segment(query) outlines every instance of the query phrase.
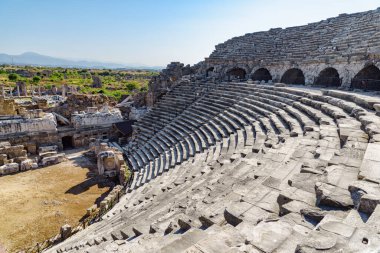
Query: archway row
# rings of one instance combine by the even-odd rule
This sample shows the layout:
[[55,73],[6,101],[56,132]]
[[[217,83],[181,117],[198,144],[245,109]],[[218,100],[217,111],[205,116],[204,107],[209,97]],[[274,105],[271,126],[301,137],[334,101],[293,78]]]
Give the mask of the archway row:
[[[356,89],[373,90],[380,91],[380,69],[374,65],[369,65],[364,68],[358,72],[356,76],[352,80],[351,87]],[[317,77],[314,78],[314,86],[335,87],[340,87],[342,83],[342,79],[336,69],[332,67],[329,67],[322,70]],[[305,76],[302,70],[298,68],[291,68],[284,73],[281,78],[281,83],[304,85],[305,83]],[[261,68],[252,73],[251,79],[255,81],[266,81],[272,80],[272,76],[269,70],[265,68]],[[246,70],[242,68],[237,67],[229,70],[227,73],[229,80],[237,79],[241,80],[245,80],[247,78],[247,74]],[[207,71],[214,71],[211,68]]]

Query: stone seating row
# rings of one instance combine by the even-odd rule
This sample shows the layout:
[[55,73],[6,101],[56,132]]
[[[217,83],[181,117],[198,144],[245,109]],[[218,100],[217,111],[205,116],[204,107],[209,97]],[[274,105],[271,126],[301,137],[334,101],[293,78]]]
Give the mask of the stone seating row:
[[[208,145],[213,145],[214,143],[213,139],[233,133],[240,129],[243,126],[252,122],[252,117],[247,117],[247,114],[239,113],[239,109],[244,112],[243,108],[240,108],[233,110],[233,114],[224,109],[231,105],[229,101],[213,101],[207,94],[204,99],[199,100],[196,105],[189,107],[189,117],[186,113],[178,119],[177,123],[173,127],[169,124],[168,131],[165,131],[161,139],[167,139],[168,143],[167,148],[171,144],[180,143],[183,137],[190,133],[204,122],[208,115],[201,116],[202,110],[208,110],[217,112],[220,111],[225,110],[226,116],[221,116],[216,118],[219,125],[224,131],[219,132],[219,134],[209,135],[217,128],[211,129],[205,133],[201,134],[198,132],[191,136],[190,141],[186,141],[182,143],[198,144],[195,149],[197,153],[204,149],[207,149]],[[266,130],[268,132],[272,132],[274,141],[278,141],[275,134],[281,132],[283,134],[288,127],[281,124],[295,118],[289,117],[285,117],[283,112],[283,118],[279,119],[275,117],[271,117],[271,120],[267,121],[259,118],[269,114],[269,112],[263,112],[263,109],[258,109],[251,106],[247,113],[251,115],[254,110],[259,111],[261,115],[256,114],[254,118],[259,120]],[[159,173],[153,173],[153,175],[161,174],[165,170],[184,160],[188,159],[189,155],[188,153],[195,145],[184,147],[181,144],[173,149],[173,151],[165,154],[165,158],[162,165],[165,169],[158,169]],[[153,156],[147,157],[141,152],[136,152],[135,159],[131,159],[134,167],[143,166],[147,165],[151,167],[151,161],[154,161]],[[194,129],[186,129],[185,125],[181,126],[181,122],[182,118],[186,120],[186,125],[193,125]],[[229,96],[223,96],[217,93],[216,97],[225,100]],[[156,157],[163,149],[159,150],[153,149]],[[256,105],[261,107],[266,106],[261,103],[256,101]],[[294,136],[302,133],[298,128],[298,133],[291,133]],[[150,172],[150,168],[145,168],[143,172]],[[177,132],[176,137],[167,137]],[[198,113],[198,117],[202,117],[200,121],[196,119]],[[244,107],[250,106],[252,105],[246,103]],[[163,165],[167,162],[171,165],[169,166]],[[144,152],[148,154],[152,152],[147,152],[144,147]],[[193,124],[196,120],[199,124]],[[272,108],[272,112],[276,110]],[[193,114],[191,110],[195,112]]]
[[[332,94],[323,96],[311,91],[262,85],[222,83],[191,104],[170,123],[148,139],[149,143],[132,150],[129,159],[135,158],[137,179],[127,195],[98,223],[94,224],[51,250],[55,252],[266,252],[318,252],[322,247],[325,252],[370,252],[380,248],[379,225],[380,209],[376,198],[380,192],[379,180],[368,165],[375,162],[373,154],[378,148],[377,143],[368,143],[371,139],[363,123],[377,121],[375,111]],[[366,117],[372,120],[364,120],[360,117]],[[297,129],[297,134],[290,134]]]
[[263,60],[271,63],[289,61],[302,61],[306,59],[318,59],[322,60],[327,56],[333,58],[350,55],[367,53],[368,47],[367,42],[375,39],[379,39],[377,24],[375,21],[380,19],[378,10],[338,17],[311,24],[305,26],[293,27],[285,29],[273,29],[267,32],[261,32],[249,34],[231,39],[222,44],[217,45],[210,58],[215,60],[234,59],[238,61],[246,58]]

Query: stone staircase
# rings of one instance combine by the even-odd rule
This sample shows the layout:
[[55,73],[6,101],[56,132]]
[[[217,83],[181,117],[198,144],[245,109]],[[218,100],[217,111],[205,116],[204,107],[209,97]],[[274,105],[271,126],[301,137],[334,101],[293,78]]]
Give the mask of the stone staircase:
[[94,224],[53,248],[47,252],[270,252],[376,252],[380,247],[380,226],[378,221],[380,216],[380,174],[378,169],[380,165],[380,120],[374,109],[380,102],[380,98],[363,96],[347,92],[237,83],[208,84],[204,83],[189,83],[178,86],[161,99],[157,106],[136,124],[137,135],[134,144],[124,148],[135,174],[127,195],[99,222]]

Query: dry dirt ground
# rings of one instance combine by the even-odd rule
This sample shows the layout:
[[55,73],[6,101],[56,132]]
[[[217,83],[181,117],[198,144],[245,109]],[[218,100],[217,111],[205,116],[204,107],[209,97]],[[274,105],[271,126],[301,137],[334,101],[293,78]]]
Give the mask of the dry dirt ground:
[[104,198],[110,187],[102,187],[93,180],[88,178],[87,174],[94,165],[85,157],[78,153],[70,154],[68,161],[57,165],[8,176],[0,177],[0,253],[7,252],[14,252],[35,245],[40,242],[52,237],[59,233],[60,227],[65,224],[76,225],[86,212],[87,208]]

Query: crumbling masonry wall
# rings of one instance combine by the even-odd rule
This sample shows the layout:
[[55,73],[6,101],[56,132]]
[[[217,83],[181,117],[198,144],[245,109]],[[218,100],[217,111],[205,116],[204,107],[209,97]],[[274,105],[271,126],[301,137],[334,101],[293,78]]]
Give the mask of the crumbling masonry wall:
[[306,84],[312,85],[320,73],[327,68],[333,68],[338,71],[343,87],[349,87],[353,78],[366,66],[373,65],[380,68],[380,8],[376,10],[353,14],[343,14],[337,17],[301,26],[283,29],[279,28],[263,32],[250,33],[240,37],[236,37],[216,46],[215,50],[205,61],[200,72],[205,76],[213,77],[219,80],[227,80],[230,71],[237,68],[244,70],[246,74],[245,79],[250,79],[257,69],[263,68],[268,69],[274,82],[280,82],[285,72],[293,68],[300,69],[304,75]]

